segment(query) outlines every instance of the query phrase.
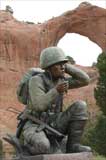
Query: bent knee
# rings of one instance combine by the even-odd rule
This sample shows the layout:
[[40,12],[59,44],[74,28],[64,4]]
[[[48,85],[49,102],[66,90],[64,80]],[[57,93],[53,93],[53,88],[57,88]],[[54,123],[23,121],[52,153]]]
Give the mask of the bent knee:
[[80,101],[75,101],[77,102],[73,103],[72,107],[75,108],[76,111],[77,109],[80,110],[86,110],[87,109],[87,105],[85,101],[79,100]]
[[79,100],[80,101],[76,101],[74,104],[74,106],[81,108],[87,108],[87,103],[85,101]]
[[87,105],[85,101],[80,101],[82,100],[78,101],[77,101],[71,105],[70,110],[72,114],[73,115],[79,117],[77,116],[87,119],[88,118],[87,107]]

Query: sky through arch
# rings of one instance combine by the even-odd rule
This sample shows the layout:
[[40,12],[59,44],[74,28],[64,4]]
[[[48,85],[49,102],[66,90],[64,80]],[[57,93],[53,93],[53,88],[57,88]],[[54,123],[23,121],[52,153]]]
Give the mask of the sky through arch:
[[93,62],[97,62],[97,58],[98,56],[102,51],[100,47],[95,43],[91,41],[86,37],[75,33],[69,33],[65,35],[58,43],[58,47],[62,48],[65,51],[66,55],[70,56],[77,62],[75,63],[81,65],[86,66],[92,66]]

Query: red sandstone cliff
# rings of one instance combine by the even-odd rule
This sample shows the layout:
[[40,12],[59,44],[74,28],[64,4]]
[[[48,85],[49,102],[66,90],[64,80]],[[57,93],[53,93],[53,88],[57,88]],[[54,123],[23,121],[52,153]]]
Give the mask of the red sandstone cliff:
[[[17,102],[16,96],[16,88],[19,80],[25,70],[30,67],[38,65],[38,61],[41,50],[46,47],[50,46],[57,45],[60,39],[67,33],[77,33],[83,35],[87,37],[101,47],[102,51],[106,49],[106,9],[105,9],[85,3],[81,3],[79,7],[74,10],[66,12],[59,16],[51,19],[41,24],[28,24],[24,22],[17,21],[12,15],[11,13],[4,11],[0,11],[0,126],[5,126],[11,130],[15,130],[16,120],[16,115],[7,111],[7,107],[12,107],[16,108],[20,110],[24,108]],[[73,90],[69,92],[67,96],[68,97],[67,101],[71,97],[72,101],[79,99],[84,99],[92,106],[89,110],[93,110],[92,107],[95,106],[95,101],[93,95],[93,89],[96,84],[96,80],[88,86],[78,90]],[[89,67],[85,67],[85,69],[91,76],[93,78],[97,77],[97,71]]]

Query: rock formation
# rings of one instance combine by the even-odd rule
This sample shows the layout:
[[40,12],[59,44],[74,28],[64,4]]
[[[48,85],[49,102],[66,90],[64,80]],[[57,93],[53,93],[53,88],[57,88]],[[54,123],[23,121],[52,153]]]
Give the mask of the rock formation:
[[[84,3],[80,4],[75,10],[68,11],[57,17],[55,17],[43,23],[34,24],[30,24],[16,20],[13,16],[11,12],[9,12],[2,10],[0,12],[0,115],[0,123],[4,125],[12,130],[15,128],[16,122],[16,117],[14,114],[7,111],[8,107],[12,107],[20,110],[24,108],[18,102],[16,98],[16,89],[18,82],[24,71],[25,71],[30,67],[39,65],[38,61],[41,50],[46,47],[50,46],[57,45],[60,39],[65,36],[66,33],[77,33],[84,36],[88,37],[92,41],[96,43],[104,51],[106,48],[106,9],[101,8],[84,2]],[[94,85],[92,85],[92,91],[87,92],[89,94],[91,93],[93,96],[93,91]],[[84,87],[85,88],[85,92],[89,89]],[[89,69],[86,71],[90,71],[93,69]],[[78,93],[73,91],[76,95]],[[95,74],[97,73],[94,69]],[[72,95],[72,90],[71,93]]]
[[77,33],[84,36],[88,37],[91,41],[95,42],[102,50],[106,50],[106,9],[101,8],[96,6],[92,6],[91,4],[82,2],[76,9],[69,11],[68,11],[57,17],[51,19],[41,24],[28,24],[24,22],[17,21],[12,15],[10,12],[4,11],[0,11],[0,52],[1,64],[0,68],[4,69],[4,70],[8,67],[9,70],[21,71],[29,67],[34,65],[38,65],[38,61],[40,53],[41,50],[46,47],[50,46],[57,45],[60,39],[67,33]]

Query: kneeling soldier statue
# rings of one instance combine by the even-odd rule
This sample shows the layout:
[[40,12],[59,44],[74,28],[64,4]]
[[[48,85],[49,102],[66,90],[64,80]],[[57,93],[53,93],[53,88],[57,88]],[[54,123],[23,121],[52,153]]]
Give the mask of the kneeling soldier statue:
[[[45,49],[41,52],[40,59],[40,67],[45,71],[33,77],[29,80],[28,89],[29,87],[29,96],[27,102],[27,106],[19,118],[26,123],[22,126],[22,130],[20,135],[21,143],[29,149],[30,153],[34,155],[41,154],[56,153],[51,149],[54,142],[58,147],[64,138],[63,134],[67,137],[66,148],[66,153],[88,152],[92,151],[90,147],[81,145],[80,142],[88,117],[87,112],[87,106],[86,102],[80,100],[68,106],[66,110],[62,113],[63,101],[63,97],[69,89],[77,88],[82,87],[88,85],[90,80],[88,75],[83,71],[70,64],[66,63],[69,62],[61,48],[55,47],[50,47]],[[24,117],[27,117],[25,121]],[[56,148],[56,145],[53,146]],[[60,137],[59,134],[57,134],[60,133]],[[28,116],[25,115],[30,115]]]

